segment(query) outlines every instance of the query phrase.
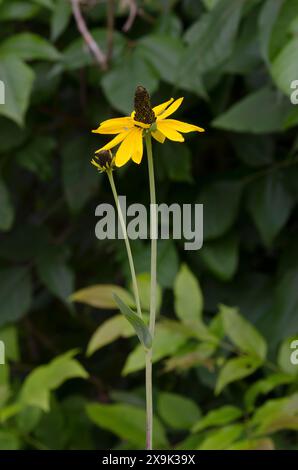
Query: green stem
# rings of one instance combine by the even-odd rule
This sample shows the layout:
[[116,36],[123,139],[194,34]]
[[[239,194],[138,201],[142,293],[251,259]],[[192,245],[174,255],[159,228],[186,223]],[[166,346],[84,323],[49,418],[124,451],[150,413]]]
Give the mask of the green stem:
[[[151,247],[151,274],[150,297],[150,310],[149,329],[153,342],[155,329],[156,311],[156,294],[157,272],[157,225],[156,202],[156,197],[154,171],[154,167],[152,149],[151,135],[148,133],[146,136],[146,145],[148,161],[149,184],[150,190],[150,225]],[[152,450],[153,420],[152,382],[152,348],[146,352],[146,418],[146,446],[148,450]]]
[[118,213],[119,219],[121,226],[123,234],[127,252],[129,263],[132,281],[133,290],[134,294],[137,311],[138,315],[142,318],[142,314],[141,309],[139,291],[136,276],[135,268],[132,254],[129,240],[126,227],[117,192],[113,176],[112,170],[108,170],[107,173],[113,194]]

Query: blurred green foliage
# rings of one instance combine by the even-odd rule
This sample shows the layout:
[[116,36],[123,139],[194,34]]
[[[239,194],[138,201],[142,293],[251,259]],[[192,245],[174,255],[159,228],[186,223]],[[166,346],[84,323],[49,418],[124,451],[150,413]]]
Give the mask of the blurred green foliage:
[[[107,141],[89,132],[104,119],[131,112],[135,87],[140,84],[150,89],[153,104],[181,95],[185,97],[181,118],[207,128],[205,135],[188,135],[186,143],[154,146],[159,202],[204,203],[204,245],[202,250],[185,252],[182,244],[167,240],[158,243],[159,315],[154,353],[155,446],[162,448],[201,449],[297,448],[298,410],[298,366],[290,364],[291,342],[298,333],[298,252],[297,248],[298,154],[298,107],[290,103],[291,83],[298,78],[298,0],[139,0],[137,14],[128,26],[128,1],[83,0],[80,6],[92,36],[109,60],[105,71],[95,61],[77,28],[69,0],[0,0],[0,78],[5,84],[6,105],[0,105],[0,339],[6,343],[6,365],[0,365],[0,449],[38,448],[43,449],[142,448],[144,444],[144,355],[129,323],[119,313],[106,284],[123,286],[126,298],[130,296],[129,270],[122,241],[98,241],[94,234],[96,204],[113,201],[104,175],[98,175],[89,162],[94,150]],[[116,174],[120,194],[126,194],[130,202],[148,202],[147,165],[129,164]],[[144,310],[148,309],[148,279],[150,247],[147,242],[135,241],[133,245]]]

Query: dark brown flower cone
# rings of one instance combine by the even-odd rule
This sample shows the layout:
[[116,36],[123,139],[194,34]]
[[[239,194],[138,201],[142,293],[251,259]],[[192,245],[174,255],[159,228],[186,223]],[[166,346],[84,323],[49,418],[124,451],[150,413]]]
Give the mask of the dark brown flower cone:
[[134,105],[135,111],[135,118],[134,116],[135,121],[141,122],[147,124],[152,124],[156,120],[154,112],[151,107],[150,96],[147,90],[143,86],[138,86],[135,93]]

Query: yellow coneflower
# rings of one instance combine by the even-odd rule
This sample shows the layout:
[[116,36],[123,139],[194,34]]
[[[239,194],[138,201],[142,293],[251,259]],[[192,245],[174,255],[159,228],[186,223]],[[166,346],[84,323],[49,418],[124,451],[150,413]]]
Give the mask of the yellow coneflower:
[[135,109],[130,116],[110,119],[102,122],[98,128],[91,132],[102,134],[116,134],[116,136],[107,144],[98,150],[96,153],[107,150],[119,145],[118,149],[115,156],[115,166],[121,167],[131,159],[136,163],[140,164],[143,154],[143,137],[145,132],[150,132],[154,139],[163,144],[166,138],[178,142],[184,142],[184,137],[180,134],[194,131],[205,132],[201,127],[176,120],[167,118],[175,112],[181,105],[183,98],[175,100],[172,98],[164,103],[152,108],[149,94],[145,88],[138,86],[135,95]]

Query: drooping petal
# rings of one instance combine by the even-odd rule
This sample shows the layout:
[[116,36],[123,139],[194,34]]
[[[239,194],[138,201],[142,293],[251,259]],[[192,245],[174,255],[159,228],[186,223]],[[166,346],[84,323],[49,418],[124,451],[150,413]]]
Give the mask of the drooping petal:
[[166,118],[172,114],[179,108],[182,103],[184,98],[182,97],[173,102],[166,110],[157,117],[157,121],[162,120]]
[[115,137],[109,142],[104,146],[97,150],[95,153],[98,153],[103,150],[109,150],[117,145],[125,139],[129,132],[131,132],[131,130],[129,130],[119,134]]
[[142,159],[143,153],[143,134],[141,130],[135,135],[135,137],[134,148],[132,156],[132,159],[135,163],[140,164]]
[[175,130],[183,133],[194,132],[192,131],[204,132],[204,129],[195,125],[187,123],[172,119],[166,119],[165,121],[167,124],[169,126]]
[[132,156],[133,152],[134,152],[135,140],[136,139],[138,134],[142,132],[141,129],[135,128],[134,126],[134,128],[130,130],[127,134],[125,138],[119,147],[116,154],[115,161],[116,166],[119,167],[123,166]]
[[133,120],[129,117],[125,117],[123,118],[114,118],[103,122],[97,129],[92,131],[93,133],[106,134],[114,134],[122,132],[129,129],[133,127]]
[[157,131],[152,131],[151,133],[155,140],[156,140],[160,143],[164,143],[164,142],[166,138],[159,130],[155,130]]
[[174,98],[171,98],[171,99],[154,107],[153,108],[154,113],[156,117],[160,115],[169,105],[170,104],[174,101]]
[[133,120],[134,125],[138,126],[142,128],[146,129],[150,128],[150,124],[147,124],[139,121]]
[[173,141],[182,142],[184,141],[184,137],[178,132],[172,128],[173,127],[167,125],[166,121],[157,121],[157,129],[167,138]]

